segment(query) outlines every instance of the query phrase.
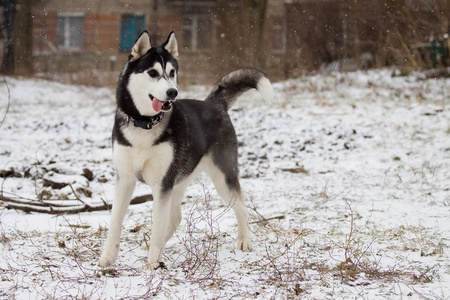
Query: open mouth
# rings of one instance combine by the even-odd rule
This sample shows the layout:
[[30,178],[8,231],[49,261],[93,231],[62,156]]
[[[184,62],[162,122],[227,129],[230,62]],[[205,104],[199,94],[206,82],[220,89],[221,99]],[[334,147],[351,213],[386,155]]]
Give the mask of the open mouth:
[[162,101],[150,94],[149,96],[152,102],[152,107],[155,112],[161,112],[159,111],[165,112],[170,111],[172,107],[172,104],[173,100],[168,100]]
[[166,112],[171,110],[172,106],[172,104],[173,100],[167,100],[169,101],[165,101],[164,100],[163,105],[161,109],[161,111]]

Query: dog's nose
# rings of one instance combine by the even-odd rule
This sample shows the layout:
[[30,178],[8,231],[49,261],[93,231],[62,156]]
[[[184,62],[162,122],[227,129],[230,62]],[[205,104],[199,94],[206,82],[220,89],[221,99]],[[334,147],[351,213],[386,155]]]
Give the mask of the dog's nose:
[[177,89],[173,88],[169,88],[171,89],[168,89],[166,93],[167,97],[171,100],[173,100],[177,97],[178,93]]

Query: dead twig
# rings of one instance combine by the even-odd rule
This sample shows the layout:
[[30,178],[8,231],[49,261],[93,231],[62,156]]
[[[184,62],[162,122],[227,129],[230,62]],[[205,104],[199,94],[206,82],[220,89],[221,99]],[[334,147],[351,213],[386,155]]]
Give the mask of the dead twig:
[[266,218],[261,219],[256,221],[250,222],[250,224],[256,224],[266,222],[272,220],[282,220],[286,218],[286,216],[284,215],[281,215],[277,216]]

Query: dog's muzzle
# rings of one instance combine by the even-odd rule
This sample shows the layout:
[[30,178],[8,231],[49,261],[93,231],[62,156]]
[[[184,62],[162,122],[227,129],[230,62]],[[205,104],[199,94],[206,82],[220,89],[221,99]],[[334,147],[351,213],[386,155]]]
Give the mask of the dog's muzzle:
[[169,100],[164,101],[164,103],[161,110],[165,112],[169,111],[172,107],[172,103],[176,100],[176,98],[178,95],[178,90],[175,88],[170,88],[166,91],[166,95],[168,99]]
[[178,90],[174,88],[169,88],[166,92],[166,94],[168,98],[169,99],[173,101],[175,100],[178,95]]
[[[167,112],[171,110],[172,108],[172,103],[177,100],[174,98],[169,98],[169,96],[167,100],[160,100],[157,98],[156,98],[151,94],[149,94],[149,97],[152,102],[153,107],[157,112],[161,111],[163,112]],[[171,95],[175,97],[178,95],[178,91],[175,89],[173,89],[174,91]],[[169,89],[167,93],[168,96],[171,89]]]
[[166,102],[165,100],[161,109],[161,111],[166,112],[170,111],[172,108],[172,103],[177,100],[166,100]]

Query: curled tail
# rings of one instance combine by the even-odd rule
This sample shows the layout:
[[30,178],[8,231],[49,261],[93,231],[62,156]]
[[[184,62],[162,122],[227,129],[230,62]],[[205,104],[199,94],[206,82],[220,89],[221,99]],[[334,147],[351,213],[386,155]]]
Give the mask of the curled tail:
[[242,68],[228,74],[221,78],[214,86],[212,90],[206,99],[206,101],[210,101],[218,104],[222,106],[227,110],[233,105],[241,94],[253,88],[257,89],[262,95],[266,103],[271,102],[273,94],[272,87],[270,81],[262,71],[252,68]]

